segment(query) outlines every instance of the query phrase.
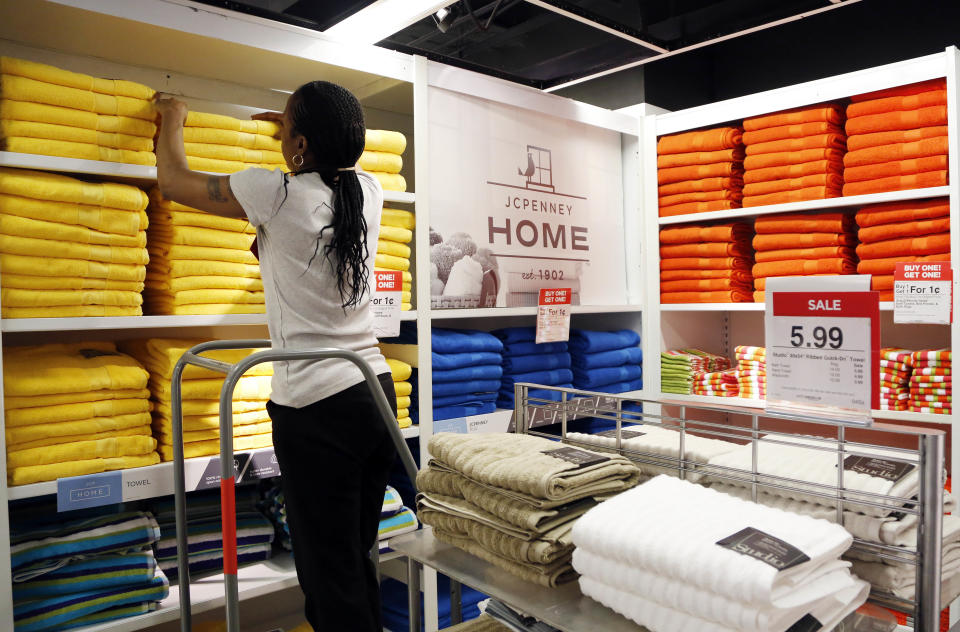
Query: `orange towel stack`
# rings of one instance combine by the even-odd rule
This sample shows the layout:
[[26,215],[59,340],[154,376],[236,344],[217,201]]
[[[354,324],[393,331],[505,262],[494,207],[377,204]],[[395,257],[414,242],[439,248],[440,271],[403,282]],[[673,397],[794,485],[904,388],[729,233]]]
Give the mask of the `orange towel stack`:
[[754,295],[756,303],[764,300],[765,282],[768,277],[797,276],[818,276],[856,273],[856,226],[852,216],[834,212],[808,214],[803,213],[770,215],[757,218],[754,225],[756,235],[753,240],[756,262],[753,268],[756,290]]
[[735,352],[738,363],[736,370],[738,382],[738,396],[743,398],[756,399],[765,399],[766,393],[766,376],[765,347],[761,347],[740,345],[736,347]]
[[856,248],[860,261],[857,268],[859,273],[872,275],[872,289],[880,292],[880,301],[893,301],[894,273],[898,262],[950,261],[949,198],[936,198],[928,200],[888,203],[865,206],[856,213],[856,220],[860,230],[858,234],[861,244]]
[[821,104],[745,119],[743,140],[746,146],[743,198],[743,207],[749,207],[839,197],[843,186],[843,155],[846,145],[846,137],[843,128],[843,108],[836,104]]
[[946,349],[917,351],[912,354],[913,373],[910,379],[910,388],[909,411],[933,414],[950,414],[952,410],[952,352]]
[[751,242],[753,231],[749,224],[741,222],[718,225],[688,225],[660,229],[661,281],[661,303],[715,303],[750,302],[753,278],[750,271],[753,261]]
[[721,371],[695,373],[693,377],[693,395],[724,397],[737,397],[739,394],[739,386],[738,373],[736,369],[729,369]]
[[847,113],[848,152],[844,158],[844,184],[843,191],[844,196],[947,185],[948,164],[947,101],[945,78],[923,82],[852,97]]
[[912,351],[899,348],[881,348],[880,353],[880,410],[906,411],[909,407],[910,389],[910,382],[913,366]]
[[742,130],[738,127],[723,127],[661,137],[657,144],[658,156],[659,213],[662,217],[739,208],[743,183],[743,157]]

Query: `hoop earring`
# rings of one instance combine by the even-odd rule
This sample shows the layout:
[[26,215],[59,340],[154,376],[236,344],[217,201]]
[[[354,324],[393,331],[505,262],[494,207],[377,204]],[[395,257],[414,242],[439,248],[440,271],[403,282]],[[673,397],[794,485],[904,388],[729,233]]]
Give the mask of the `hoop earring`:
[[299,169],[302,165],[303,167],[304,159],[302,154],[296,154],[292,159],[293,166]]

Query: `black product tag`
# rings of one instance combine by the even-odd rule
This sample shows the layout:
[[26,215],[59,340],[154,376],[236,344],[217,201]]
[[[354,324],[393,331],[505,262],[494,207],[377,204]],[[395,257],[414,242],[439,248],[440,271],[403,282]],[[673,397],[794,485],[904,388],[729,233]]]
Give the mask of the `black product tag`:
[[844,470],[856,472],[884,479],[895,483],[915,469],[915,465],[908,463],[876,457],[856,456],[848,456],[844,461]]
[[798,549],[786,542],[752,527],[748,527],[736,533],[720,540],[716,544],[741,554],[749,556],[759,560],[778,570],[785,570],[811,560],[808,556]]
[[96,349],[79,349],[78,351],[84,358],[89,359],[105,356],[120,356],[121,354],[117,352],[113,351],[107,351]]
[[541,452],[543,454],[574,464],[581,468],[611,460],[608,457],[571,447],[565,447]]
[[810,614],[806,614],[789,628],[786,632],[817,632],[823,627],[821,622],[820,622]]
[[[646,433],[635,431],[622,429],[621,432],[622,439],[626,440],[646,435]],[[616,439],[617,435],[616,429],[613,429],[597,433],[597,436],[607,437]]]

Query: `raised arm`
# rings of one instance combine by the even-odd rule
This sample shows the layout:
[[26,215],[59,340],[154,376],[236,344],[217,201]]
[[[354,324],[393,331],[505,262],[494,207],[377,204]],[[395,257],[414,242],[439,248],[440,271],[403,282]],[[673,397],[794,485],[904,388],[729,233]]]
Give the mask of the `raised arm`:
[[188,110],[185,103],[171,96],[158,93],[155,99],[155,105],[162,118],[156,151],[158,183],[161,194],[167,199],[220,216],[235,218],[245,218],[245,212],[232,193],[229,182],[229,176],[210,175],[191,170],[188,165],[184,148],[183,129]]

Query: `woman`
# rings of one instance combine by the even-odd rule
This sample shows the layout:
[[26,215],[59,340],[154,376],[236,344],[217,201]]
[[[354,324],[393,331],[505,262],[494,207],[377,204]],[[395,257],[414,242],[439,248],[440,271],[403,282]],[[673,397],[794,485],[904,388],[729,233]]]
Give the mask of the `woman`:
[[[162,119],[157,145],[158,183],[163,197],[221,216],[247,219],[255,227],[272,346],[288,349],[335,347],[357,351],[374,369],[389,400],[396,402],[390,370],[376,345],[369,306],[372,259],[376,252],[383,193],[376,178],[354,168],[364,148],[365,131],[361,106],[349,91],[332,83],[316,81],[301,86],[289,97],[283,114],[270,113],[256,116],[280,124],[282,153],[291,173],[254,168],[227,176],[211,176],[188,169],[182,134],[188,108],[182,101],[160,94],[155,102]],[[347,360],[275,362],[271,400],[268,404],[299,582],[306,597],[306,617],[315,630],[382,631],[378,585],[368,553],[376,540],[384,489],[396,451],[359,370]]]

